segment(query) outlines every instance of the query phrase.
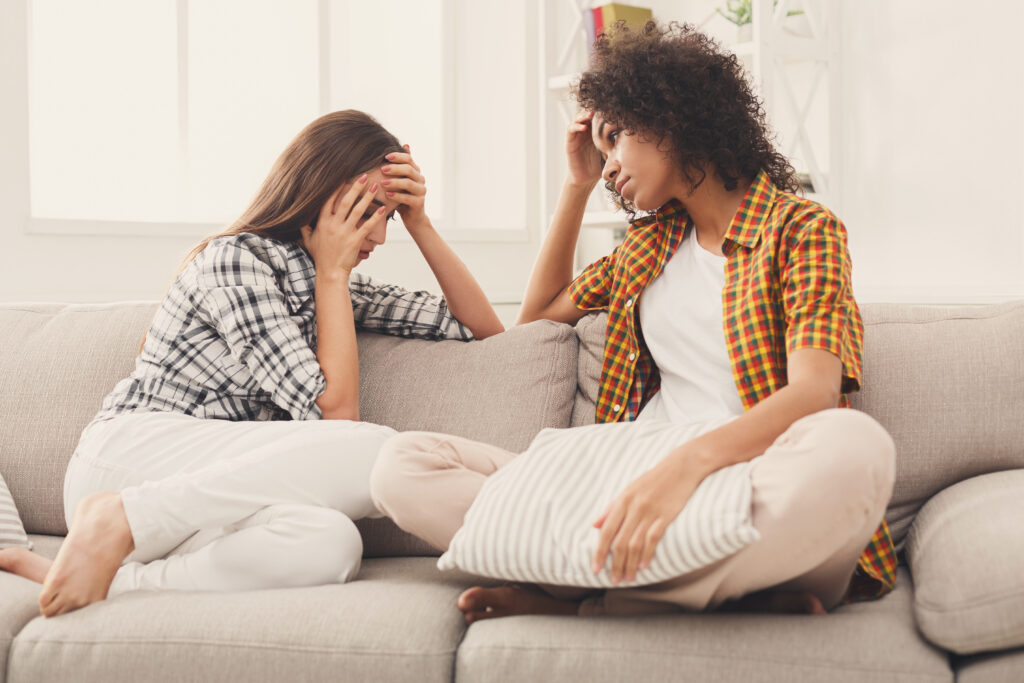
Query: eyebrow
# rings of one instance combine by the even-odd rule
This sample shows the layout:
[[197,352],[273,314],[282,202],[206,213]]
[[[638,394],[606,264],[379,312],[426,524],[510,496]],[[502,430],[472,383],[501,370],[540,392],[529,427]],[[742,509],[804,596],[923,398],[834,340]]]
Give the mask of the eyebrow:
[[604,136],[604,129],[607,124],[607,120],[603,119],[599,125],[598,130],[598,138],[603,140]]
[[[385,204],[376,199],[372,199],[371,204],[377,207],[384,207]],[[394,210],[387,215],[389,219],[394,217],[395,212]]]

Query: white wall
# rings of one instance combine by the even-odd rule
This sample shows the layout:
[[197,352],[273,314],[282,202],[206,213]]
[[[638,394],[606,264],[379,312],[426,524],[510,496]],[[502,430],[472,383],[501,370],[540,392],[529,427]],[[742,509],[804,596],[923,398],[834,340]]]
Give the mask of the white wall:
[[[1024,5],[995,0],[911,2],[862,0],[843,3],[844,186],[841,215],[850,231],[858,298],[872,301],[973,302],[1024,296],[1024,220],[1016,210],[1024,183],[1024,44],[1017,35],[1024,22]],[[0,301],[38,300],[95,301],[160,297],[179,261],[193,243],[193,238],[89,237],[25,235],[27,213],[26,140],[25,8],[20,1],[0,2],[0,166]],[[495,299],[513,299],[520,289],[506,283],[526,280],[532,244],[473,244],[459,250]],[[392,256],[376,265],[382,275],[409,285],[429,284],[427,271],[406,269],[412,244],[393,244]],[[701,21],[718,2],[705,0],[660,0],[648,3],[660,18]],[[486,139],[488,120],[459,121],[460,128],[471,127],[477,139]],[[535,59],[530,50],[537,37],[527,35],[524,59]],[[716,18],[708,27],[719,31],[729,28]]]

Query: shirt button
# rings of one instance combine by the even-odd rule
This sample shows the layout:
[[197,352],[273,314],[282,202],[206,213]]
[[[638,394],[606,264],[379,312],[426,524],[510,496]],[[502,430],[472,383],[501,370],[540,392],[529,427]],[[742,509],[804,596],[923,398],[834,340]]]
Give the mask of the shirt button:
[[620,412],[621,408],[622,407],[618,404],[615,404],[613,407],[613,411],[617,413],[618,412]]
[[628,357],[629,360],[631,361],[635,360],[635,353],[630,353]]
[[633,299],[631,298],[627,300],[626,305],[627,307],[631,307],[633,304]]

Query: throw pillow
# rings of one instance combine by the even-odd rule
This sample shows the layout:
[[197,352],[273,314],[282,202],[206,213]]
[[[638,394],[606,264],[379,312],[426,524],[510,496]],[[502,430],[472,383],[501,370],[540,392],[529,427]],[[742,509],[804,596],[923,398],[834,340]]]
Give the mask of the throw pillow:
[[31,548],[33,544],[30,543],[15,505],[6,483],[0,474],[0,549],[10,547],[22,547]]
[[760,538],[751,523],[750,461],[724,468],[705,478],[679,516],[667,528],[649,567],[639,571],[634,582],[611,584],[610,557],[601,573],[595,574],[591,566],[600,533],[592,524],[629,484],[668,455],[671,450],[716,425],[686,425],[652,421],[646,422],[600,424],[567,429],[543,429],[525,452],[487,479],[446,552],[437,562],[440,569],[460,569],[477,575],[515,581],[595,588],[619,588],[652,584],[675,578],[725,558]]

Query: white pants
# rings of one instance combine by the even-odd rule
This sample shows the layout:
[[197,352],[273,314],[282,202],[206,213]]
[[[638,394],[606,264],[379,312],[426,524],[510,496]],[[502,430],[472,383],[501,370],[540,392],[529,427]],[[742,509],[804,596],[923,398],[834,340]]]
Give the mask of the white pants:
[[173,413],[133,413],[92,425],[83,434],[65,476],[64,505],[69,528],[78,501],[98,491],[119,491],[135,546],[116,575],[108,596],[130,591],[163,589],[225,591],[316,585],[350,580],[359,570],[363,542],[352,520],[379,515],[369,495],[369,476],[381,445],[397,432],[384,426],[349,421],[239,422],[200,419]]

